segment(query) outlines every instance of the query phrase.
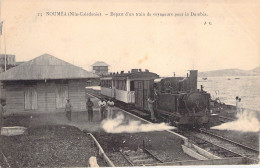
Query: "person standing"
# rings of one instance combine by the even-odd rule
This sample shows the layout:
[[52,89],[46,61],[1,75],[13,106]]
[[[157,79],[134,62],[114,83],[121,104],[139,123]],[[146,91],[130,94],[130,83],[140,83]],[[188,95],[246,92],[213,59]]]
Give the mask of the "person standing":
[[241,101],[241,98],[239,98],[238,101],[238,113],[242,114],[243,110],[243,105]]
[[94,105],[90,98],[88,97],[86,104],[86,106],[88,113],[88,121],[91,122],[92,122],[93,118],[93,107]]
[[100,120],[103,121],[101,120],[105,119],[105,113],[106,107],[106,103],[104,99],[105,98],[101,98],[101,99],[98,103],[98,104],[100,108]]
[[239,98],[240,97],[236,96],[236,110],[238,114],[239,112],[239,106],[238,108],[239,102]]
[[113,113],[114,103],[111,97],[107,103],[108,109],[107,107],[108,113],[108,117],[107,115],[108,119],[112,119],[113,117]]
[[154,104],[155,100],[153,100],[149,97],[147,101],[148,103],[148,108],[151,113],[151,120],[156,121],[158,120],[155,118],[153,107],[153,102]]
[[2,128],[3,124],[3,117],[4,111],[1,101],[0,104],[0,130]]
[[67,120],[71,122],[71,116],[72,106],[70,102],[70,100],[71,99],[67,98],[67,102],[65,106],[66,118],[69,119]]

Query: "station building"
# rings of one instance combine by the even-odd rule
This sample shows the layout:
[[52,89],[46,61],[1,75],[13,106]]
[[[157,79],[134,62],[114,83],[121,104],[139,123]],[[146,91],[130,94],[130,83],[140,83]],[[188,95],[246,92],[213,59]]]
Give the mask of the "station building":
[[101,61],[98,61],[93,64],[92,65],[92,70],[95,74],[100,75],[107,75],[108,73],[108,66],[110,66],[106,63]]
[[85,96],[85,89],[86,85],[89,85],[99,78],[98,75],[66,62],[48,54],[44,54],[20,65],[10,69],[5,72],[0,74],[0,80],[3,84],[6,94],[6,114],[29,112],[64,112],[67,97],[69,98],[73,107],[73,111],[82,111],[86,109],[85,104],[86,101]]

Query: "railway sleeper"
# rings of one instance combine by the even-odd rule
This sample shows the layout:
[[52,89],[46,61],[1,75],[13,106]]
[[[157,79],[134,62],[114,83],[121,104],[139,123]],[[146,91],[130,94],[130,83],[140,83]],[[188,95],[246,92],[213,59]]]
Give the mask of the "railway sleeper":
[[130,156],[128,157],[132,160],[138,159],[142,159],[151,158],[147,155],[141,155],[137,156]]
[[205,142],[197,142],[198,145],[204,145],[208,143]]
[[224,151],[220,151],[222,150],[218,151],[218,154],[224,155],[226,157],[230,155],[230,152]]
[[150,158],[146,159],[140,159],[132,160],[133,163],[138,164],[142,164],[146,163],[146,164],[150,163],[154,163],[156,161],[154,159]]
[[216,152],[220,151],[220,149],[216,148],[212,148],[211,151]]

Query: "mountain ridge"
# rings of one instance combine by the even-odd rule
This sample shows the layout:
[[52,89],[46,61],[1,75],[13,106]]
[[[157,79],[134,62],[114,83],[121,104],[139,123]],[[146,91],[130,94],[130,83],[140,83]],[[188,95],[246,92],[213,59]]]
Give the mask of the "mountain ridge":
[[215,70],[209,71],[199,72],[199,77],[206,77],[223,76],[260,76],[260,66],[257,67],[250,70],[244,70],[236,68],[226,69]]

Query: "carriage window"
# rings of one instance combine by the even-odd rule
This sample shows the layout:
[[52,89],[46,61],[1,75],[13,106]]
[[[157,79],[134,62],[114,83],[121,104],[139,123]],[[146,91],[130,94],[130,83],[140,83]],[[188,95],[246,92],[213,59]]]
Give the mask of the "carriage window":
[[122,83],[122,90],[126,90],[126,80],[123,80]]
[[131,81],[130,84],[130,91],[134,91],[134,81]]
[[121,90],[122,85],[122,81],[120,81],[122,80],[118,81],[118,89]]
[[116,81],[116,89],[119,89],[119,81]]
[[109,88],[112,88],[112,80],[109,80]]
[[126,90],[126,80],[120,80],[116,81],[116,89],[121,90]]

